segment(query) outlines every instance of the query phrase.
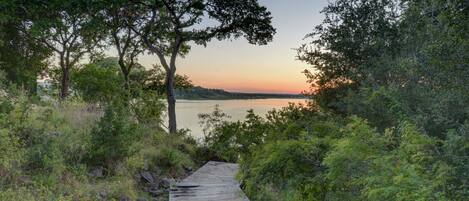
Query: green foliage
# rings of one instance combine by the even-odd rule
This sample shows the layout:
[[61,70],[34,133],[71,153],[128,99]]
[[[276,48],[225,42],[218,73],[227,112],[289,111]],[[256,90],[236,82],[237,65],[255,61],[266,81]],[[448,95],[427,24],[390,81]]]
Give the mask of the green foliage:
[[216,106],[214,111],[210,114],[199,114],[200,122],[204,127],[205,136],[204,141],[205,146],[212,152],[211,157],[227,161],[237,161],[241,154],[242,155],[249,154],[250,149],[262,143],[265,130],[265,124],[259,116],[255,115],[253,111],[249,110],[246,116],[246,121],[240,122],[229,122],[225,119],[230,117],[224,113]]
[[117,62],[112,61],[112,58],[108,58],[94,63],[88,64],[72,73],[73,81],[73,86],[84,100],[88,102],[108,102],[117,97],[123,94],[123,80],[119,73]]
[[8,82],[22,87],[30,93],[35,93],[36,87],[36,79],[47,66],[46,60],[50,55],[50,51],[42,44],[38,43],[24,34],[22,22],[28,17],[22,12],[23,8],[19,1],[14,0],[14,1],[1,1],[0,3],[0,71],[3,71]]
[[255,150],[260,146],[268,142],[280,140],[306,140],[312,137],[323,137],[327,134],[334,138],[340,136],[338,126],[341,120],[337,117],[337,123],[330,121],[323,121],[333,117],[327,114],[320,112],[314,106],[300,105],[291,105],[280,110],[275,110],[271,111],[263,118],[257,115],[252,110],[248,110],[245,121],[230,122],[226,120],[228,116],[221,111],[218,107],[210,114],[200,114],[201,124],[204,128],[205,137],[203,142],[207,148],[212,151],[213,158],[217,158],[228,161],[236,161],[244,156],[248,157]]
[[310,200],[321,200],[325,198],[328,189],[324,175],[325,167],[322,162],[325,155],[335,140],[342,135],[340,130],[341,120],[321,112],[311,106],[291,105],[280,110],[273,110],[263,118],[256,115],[249,110],[244,121],[230,122],[223,119],[227,116],[217,108],[213,113],[200,115],[206,132],[204,143],[211,157],[240,163],[240,177],[244,184],[245,189],[252,200]]
[[[166,73],[160,67],[155,65],[152,69],[148,70],[142,69],[135,69],[130,75],[130,79],[134,81],[134,84],[138,84],[142,88],[148,90],[152,90],[156,91],[160,95],[166,94],[166,85],[165,81],[166,77]],[[183,75],[175,74],[174,79],[174,88],[178,90],[186,90],[194,87],[191,80],[187,75]]]
[[445,167],[440,160],[436,145],[437,141],[433,138],[423,135],[416,130],[415,126],[405,123],[404,122],[397,132],[399,144],[395,149],[387,152],[379,158],[375,158],[371,161],[374,167],[366,177],[366,189],[363,193],[371,200],[381,200],[384,198],[392,200],[448,200],[441,188],[440,179]]
[[333,200],[339,200],[343,199],[354,200],[360,200],[364,199],[360,196],[363,186],[362,176],[365,176],[369,170],[369,161],[372,160],[379,154],[380,148],[384,146],[383,140],[378,137],[376,132],[371,129],[366,123],[359,119],[355,118],[344,129],[344,137],[340,139],[334,144],[334,148],[327,155],[323,162],[329,168],[327,172],[326,177],[330,182]]
[[330,191],[328,197],[333,200],[416,200],[447,200],[445,193],[441,188],[440,180],[446,166],[440,159],[437,150],[437,140],[423,135],[412,125],[405,123],[396,131],[389,130],[383,135],[377,133],[361,120],[355,118],[345,128],[346,135],[335,143],[334,148],[327,155],[324,160],[324,164],[328,167],[326,177],[330,182]]
[[141,136],[137,129],[137,125],[131,120],[130,110],[123,106],[122,103],[114,102],[112,104],[108,105],[104,112],[103,116],[99,121],[96,126],[91,132],[91,161],[97,165],[103,165],[111,171],[114,166],[126,157],[131,155],[130,145],[135,142],[140,140]]
[[339,114],[356,115],[368,119],[370,123],[380,131],[397,125],[400,120],[410,121],[430,135],[445,139],[446,131],[460,126],[467,118],[468,86],[467,79],[468,47],[466,31],[468,24],[467,6],[463,1],[443,1],[439,0],[409,1],[379,0],[365,1],[335,1],[322,10],[326,18],[309,36],[313,41],[299,49],[299,58],[312,65],[315,71],[306,73],[312,86],[314,99],[321,107],[331,109]]
[[[9,105],[6,110],[0,111],[0,199],[8,201],[19,200],[120,200],[123,196],[133,200],[142,195],[147,196],[142,190],[138,180],[134,179],[134,175],[144,170],[153,171],[160,177],[179,177],[185,175],[187,170],[195,166],[193,159],[198,149],[196,144],[183,135],[168,136],[153,120],[162,118],[157,115],[162,113],[162,106],[151,109],[154,113],[147,115],[140,115],[141,119],[137,120],[134,110],[116,100],[107,106],[104,110],[98,107],[79,102],[63,102],[58,106],[51,105],[41,102],[35,104],[26,96],[20,92],[5,91],[5,98],[1,100]],[[100,166],[105,166],[104,178],[97,179],[90,175],[89,171]],[[139,108],[153,107],[153,103],[141,102]]]
[[[266,144],[260,150],[255,152],[253,157],[248,160],[242,162],[243,167],[242,178],[245,182],[245,191],[255,200],[274,200],[278,199],[285,200],[302,200],[306,198],[313,198],[311,200],[320,200],[323,196],[325,187],[318,187],[322,182],[323,179],[321,174],[325,168],[321,163],[327,147],[327,142],[315,139],[314,141],[299,141],[295,140],[283,141],[278,141]],[[308,189],[314,186],[315,189]]]
[[24,154],[24,150],[20,145],[19,139],[15,136],[8,135],[8,129],[0,129],[0,153],[2,157],[0,157],[0,184],[4,185],[8,183],[14,182],[15,180],[21,173],[18,169],[24,161],[22,161]]
[[146,91],[141,90],[138,96],[130,103],[132,111],[139,123],[149,127],[149,129],[157,129],[163,122],[162,117],[165,106],[163,100],[160,95],[155,92],[151,91]]
[[441,171],[445,171],[443,173],[442,178],[446,182],[442,183],[447,193],[446,195],[453,200],[463,200],[469,196],[469,184],[467,178],[469,167],[469,134],[468,130],[469,126],[469,123],[466,122],[463,126],[455,130],[450,130],[446,139],[443,144],[443,160],[448,164],[448,168]]
[[370,126],[368,122],[355,116],[345,120],[325,114],[316,110],[307,109],[300,106],[291,106],[278,111],[273,111],[264,118],[256,116],[249,112],[245,121],[231,122],[223,120],[224,114],[217,109],[212,114],[201,115],[206,125],[207,136],[204,141],[209,153],[226,160],[236,161],[241,164],[239,177],[243,183],[244,189],[252,200],[407,200],[463,200],[468,193],[465,176],[467,169],[467,145],[466,126],[450,131],[445,141],[423,134],[415,125],[402,120],[396,127],[380,131]]
[[[244,37],[251,43],[261,45],[271,41],[275,30],[271,25],[271,14],[255,0],[225,1],[211,0],[167,3],[159,0],[138,2],[120,1],[13,1],[0,1],[0,200],[135,200],[142,193],[138,181],[133,178],[140,171],[151,171],[161,177],[180,177],[200,162],[210,159],[238,162],[240,166],[239,177],[247,194],[254,200],[464,200],[469,196],[469,94],[469,81],[468,5],[466,0],[429,0],[409,1],[387,0],[339,0],[331,2],[323,11],[325,19],[308,37],[312,42],[299,48],[299,58],[312,66],[314,71],[304,71],[312,87],[312,102],[307,105],[292,105],[260,117],[250,110],[243,121],[229,122],[226,115],[217,107],[213,113],[200,115],[205,134],[201,149],[194,139],[176,131],[174,115],[170,119],[170,136],[161,127],[164,104],[159,100],[162,94],[168,95],[169,114],[174,114],[173,88],[193,88],[188,77],[176,75],[176,59],[190,50],[189,43],[205,44],[211,40]],[[35,90],[36,78],[46,71],[60,81],[62,98],[66,97],[70,80],[80,99],[93,104],[77,102],[45,103],[24,94]],[[86,54],[97,50],[104,38],[118,49],[118,58],[107,58],[91,55],[92,62],[77,69],[79,61]],[[136,58],[145,49],[158,56],[162,67],[148,70],[136,62]],[[46,59],[56,52],[60,69],[46,69]],[[105,166],[105,173],[101,178],[92,177],[87,171]],[[207,17],[216,22],[200,28]]]
[[399,5],[398,1],[392,0],[372,0],[368,1],[356,0],[338,0],[331,3],[324,8],[322,12],[325,16],[323,23],[317,26],[311,34],[306,36],[312,40],[310,44],[304,45],[299,48],[299,54],[298,58],[309,64],[314,68],[314,72],[305,71],[313,90],[319,105],[325,108],[331,108],[338,112],[345,112],[344,107],[341,102],[341,98],[345,96],[349,90],[356,90],[363,80],[367,78],[376,79],[377,82],[381,82],[382,77],[387,75],[382,72],[383,67],[379,68],[372,61],[382,55],[388,55],[393,56],[399,49],[398,43],[399,39],[399,33],[397,20],[399,16]]

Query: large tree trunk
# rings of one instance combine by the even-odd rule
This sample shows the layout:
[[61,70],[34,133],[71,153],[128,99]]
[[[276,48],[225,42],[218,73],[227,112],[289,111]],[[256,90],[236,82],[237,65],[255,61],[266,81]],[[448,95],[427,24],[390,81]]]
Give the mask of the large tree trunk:
[[129,74],[127,72],[123,72],[124,82],[124,86],[125,88],[129,93],[130,89],[130,85]]
[[173,134],[177,132],[176,116],[175,105],[176,102],[174,92],[174,76],[175,72],[167,72],[166,75],[166,91],[168,107],[168,125],[169,133]]
[[60,84],[60,99],[61,101],[65,100],[68,95],[69,85],[69,70],[67,68],[63,67],[62,68],[62,74]]
[[119,58],[118,63],[121,70],[121,72],[124,78],[124,86],[126,90],[129,90],[130,86],[129,76],[130,72],[131,71],[127,70],[127,67],[124,61],[124,56],[123,54],[119,54]]

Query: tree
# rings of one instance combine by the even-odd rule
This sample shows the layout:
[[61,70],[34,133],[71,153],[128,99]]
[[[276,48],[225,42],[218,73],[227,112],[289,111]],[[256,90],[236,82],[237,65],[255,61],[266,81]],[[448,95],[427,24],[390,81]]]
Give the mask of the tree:
[[[204,45],[212,39],[215,38],[220,40],[232,37],[237,38],[243,36],[247,39],[249,43],[263,45],[272,40],[275,30],[271,25],[271,16],[265,7],[259,5],[257,0],[240,0],[238,1],[226,0],[158,0],[152,1],[144,0],[134,2],[126,7],[134,20],[129,24],[133,31],[141,37],[146,47],[151,53],[156,54],[162,67],[165,69],[166,75],[165,79],[169,121],[169,132],[174,134],[177,130],[176,123],[175,105],[174,86],[177,57],[188,52],[189,48],[188,44],[191,42]],[[209,19],[216,22],[213,26]]]
[[131,22],[132,19],[128,17],[125,9],[124,8],[126,1],[113,1],[109,2],[105,0],[98,6],[99,10],[104,12],[98,12],[97,19],[104,24],[104,28],[108,31],[109,42],[112,46],[116,48],[118,56],[118,64],[121,70],[122,74],[124,78],[125,84],[126,89],[129,89],[130,85],[129,77],[131,70],[137,66],[137,58],[143,51],[141,41],[137,34],[132,31],[131,27],[125,25]]
[[299,48],[299,59],[313,66],[314,72],[305,71],[314,90],[313,94],[321,105],[335,110],[344,113],[344,109],[340,101],[349,89],[356,90],[364,79],[372,79],[377,83],[384,83],[387,74],[382,65],[377,65],[371,62],[382,55],[391,56],[399,51],[398,40],[399,42],[398,26],[399,8],[397,0],[372,0],[368,1],[360,0],[339,0],[331,3],[321,11],[325,16],[323,23],[315,27],[314,31],[306,36],[312,40],[311,44],[306,44]]
[[99,44],[95,40],[99,31],[93,29],[93,25],[90,24],[90,16],[86,13],[82,7],[81,2],[77,1],[49,1],[45,4],[39,4],[40,8],[35,8],[31,10],[33,12],[30,23],[25,24],[25,29],[29,32],[30,36],[46,46],[58,56],[58,62],[60,69],[60,99],[63,100],[69,95],[70,70],[75,67],[82,57],[94,48]]
[[122,84],[123,80],[119,72],[119,68],[117,63],[117,59],[112,57],[108,58],[97,59],[91,63],[85,65],[79,69],[72,71],[73,80],[72,81],[73,87],[81,96],[85,101],[90,102],[98,103],[99,102],[108,103],[115,99],[119,99],[124,92],[122,88]]
[[[154,68],[146,71],[140,69],[140,73],[137,72],[133,74],[132,79],[136,81],[140,81],[140,85],[143,89],[148,90],[152,90],[156,91],[160,95],[165,95],[166,90],[166,85],[165,80],[166,76],[166,72],[158,66],[154,66]],[[187,75],[183,75],[175,74],[174,79],[174,89],[188,89],[194,87],[193,83]]]
[[30,39],[21,29],[22,23],[26,20],[25,15],[25,10],[21,9],[17,1],[1,1],[0,6],[0,71],[4,71],[7,81],[22,87],[31,92],[31,93],[35,93],[36,89],[36,81],[39,74],[43,71],[46,66],[46,60],[49,56],[50,52],[45,46]]

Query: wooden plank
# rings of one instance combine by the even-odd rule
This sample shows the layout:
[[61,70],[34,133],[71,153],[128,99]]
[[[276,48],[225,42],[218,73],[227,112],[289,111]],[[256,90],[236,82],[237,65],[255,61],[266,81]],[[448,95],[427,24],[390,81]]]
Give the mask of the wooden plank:
[[235,176],[238,170],[238,164],[210,161],[209,162],[192,174],[180,182],[173,183],[171,186],[169,201],[250,201],[239,187],[239,183],[235,180]]

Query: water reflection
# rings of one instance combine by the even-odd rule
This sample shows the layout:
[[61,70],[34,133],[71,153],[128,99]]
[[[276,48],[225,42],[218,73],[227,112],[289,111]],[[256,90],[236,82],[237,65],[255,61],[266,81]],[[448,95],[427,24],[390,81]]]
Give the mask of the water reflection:
[[202,129],[199,124],[198,114],[203,113],[210,113],[215,109],[215,105],[219,105],[219,107],[222,111],[230,116],[232,121],[241,120],[246,116],[246,110],[253,109],[256,114],[263,116],[270,110],[274,108],[278,109],[286,106],[290,103],[306,103],[305,99],[245,99],[241,100],[177,100],[176,109],[178,128],[186,128],[191,130],[191,134],[197,138],[203,137]]

